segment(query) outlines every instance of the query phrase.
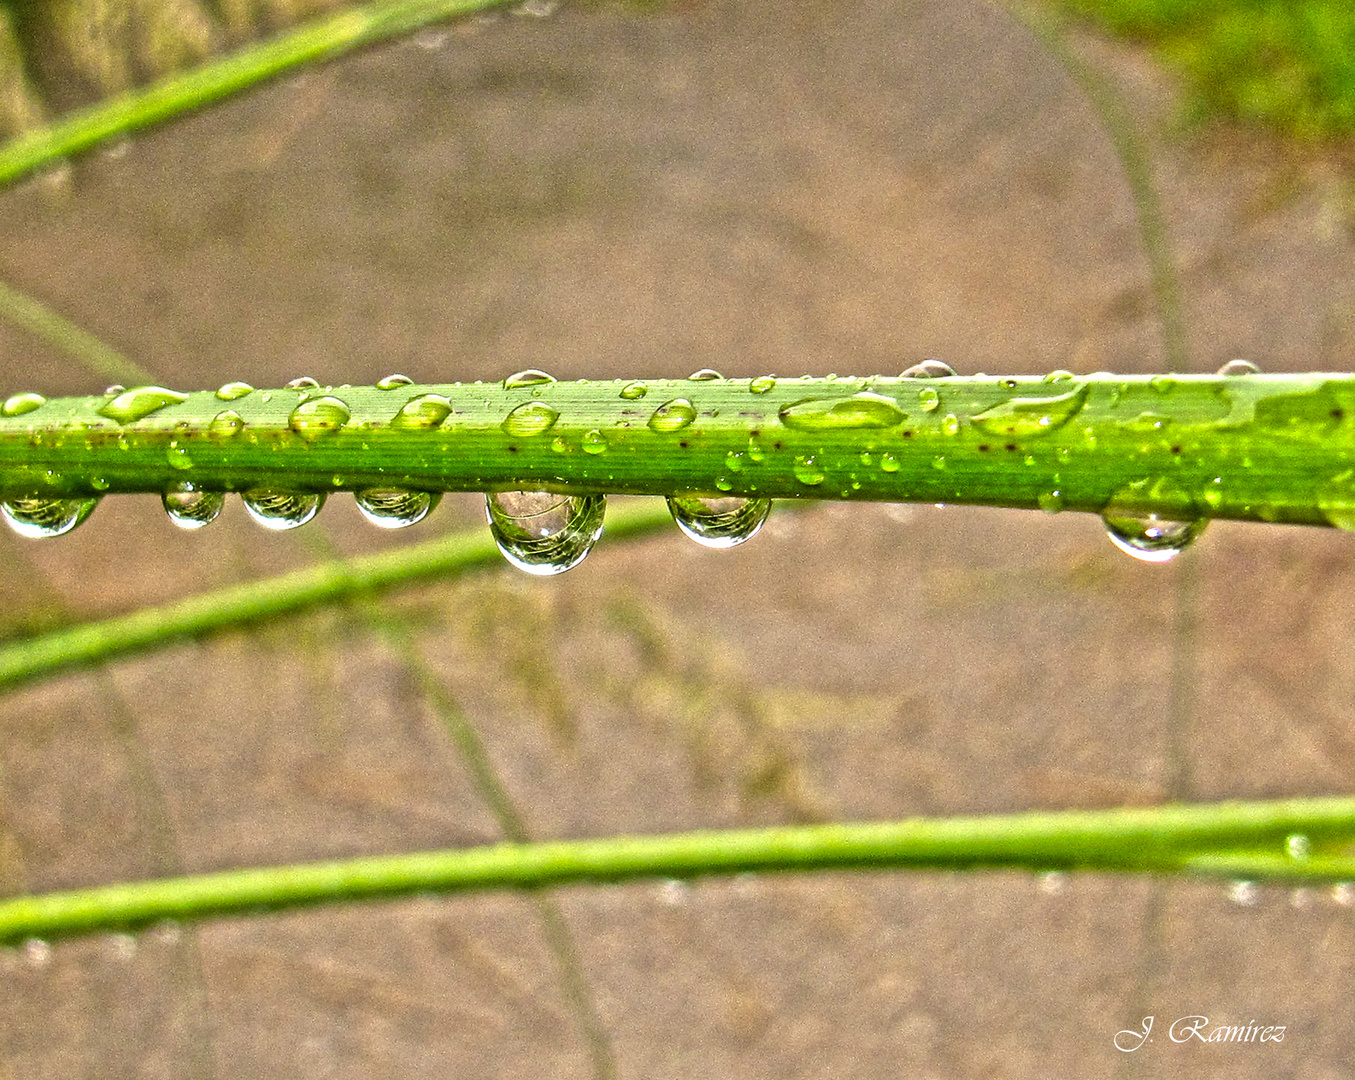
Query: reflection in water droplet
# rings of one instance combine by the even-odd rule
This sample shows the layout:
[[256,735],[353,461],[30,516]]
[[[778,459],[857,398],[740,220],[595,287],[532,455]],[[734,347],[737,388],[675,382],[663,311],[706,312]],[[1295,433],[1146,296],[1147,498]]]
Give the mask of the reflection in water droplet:
[[586,453],[595,455],[605,452],[608,448],[607,440],[600,430],[590,430],[583,435],[581,441],[581,448]]
[[21,392],[13,395],[6,399],[0,407],[0,415],[7,417],[19,416],[33,411],[41,407],[46,401],[45,397],[39,394],[31,392]]
[[632,382],[623,387],[619,395],[622,399],[629,400],[635,400],[643,397],[648,393],[648,388],[643,382]]
[[659,406],[648,421],[648,428],[658,432],[673,432],[689,426],[696,419],[696,410],[687,399],[678,398],[669,401]]
[[162,503],[171,521],[182,529],[195,530],[215,521],[224,506],[225,497],[223,493],[196,490],[192,484],[184,484],[162,494]]
[[934,379],[952,377],[957,374],[955,370],[947,364],[938,359],[929,358],[904,370],[901,374],[900,378],[919,378]]
[[754,394],[764,394],[775,388],[776,384],[776,378],[770,375],[753,378],[750,382],[750,392]]
[[314,390],[319,388],[319,384],[315,379],[305,376],[301,376],[290,381],[285,384],[285,389],[300,390],[305,391]]
[[736,546],[752,538],[762,527],[767,518],[771,505],[770,499],[735,497],[710,497],[695,495],[676,495],[668,497],[667,502],[674,519],[684,534],[705,547],[720,549]]
[[441,493],[397,489],[367,488],[354,493],[354,499],[360,511],[367,520],[378,527],[392,529],[408,527],[424,519],[439,504]]
[[70,532],[86,520],[97,506],[98,498],[22,498],[0,502],[0,511],[12,529],[20,536],[36,539],[59,536]]
[[559,412],[543,402],[531,401],[519,405],[510,412],[501,425],[505,432],[520,437],[530,437],[548,431],[559,419]]
[[802,483],[809,486],[815,486],[822,483],[826,477],[825,472],[821,469],[813,456],[798,456],[794,459],[792,470],[795,477]]
[[240,399],[252,393],[254,389],[250,384],[238,381],[223,384],[215,393],[216,398],[225,401],[231,401]]
[[494,539],[504,557],[513,565],[533,575],[546,576],[562,573],[581,562],[602,532],[605,510],[605,495],[577,496],[546,492],[490,492],[486,497],[486,512]]
[[687,377],[689,381],[709,381],[721,379],[722,377],[717,371],[708,368],[704,368],[696,371]]
[[503,386],[505,390],[541,385],[556,382],[555,378],[547,373],[538,369],[526,369],[509,376],[503,380]]
[[819,398],[805,399],[783,407],[778,414],[781,422],[791,428],[806,430],[835,429],[886,428],[900,424],[908,418],[894,399],[869,392],[862,392],[846,398]]
[[1260,373],[1260,367],[1254,363],[1244,359],[1234,359],[1227,362],[1218,369],[1217,374],[1226,377],[1242,376]]
[[939,407],[940,401],[940,397],[937,391],[931,387],[923,387],[918,393],[919,407],[925,412],[930,412],[935,410]]
[[1107,511],[1102,516],[1109,538],[1120,549],[1135,558],[1145,562],[1162,563],[1173,559],[1195,541],[1205,529],[1207,518],[1182,521],[1161,518],[1155,514],[1124,514]]
[[169,405],[182,403],[187,400],[187,395],[161,387],[150,386],[136,388],[123,393],[107,403],[98,410],[99,414],[122,424],[128,424],[140,420]]
[[450,401],[445,397],[433,394],[425,394],[413,398],[402,407],[390,423],[393,428],[411,430],[423,430],[435,428],[443,422],[452,411]]
[[378,380],[375,384],[376,388],[385,391],[399,388],[405,386],[413,385],[413,380],[409,377],[405,375],[397,373],[393,373]]
[[339,431],[351,418],[351,412],[346,403],[338,398],[326,396],[306,400],[297,405],[289,415],[289,426],[294,431],[310,441]]
[[245,420],[236,412],[229,410],[217,414],[208,424],[208,436],[218,440],[227,439],[239,433],[245,427]]
[[253,489],[242,494],[242,501],[250,515],[258,524],[275,531],[285,531],[304,525],[313,519],[324,504],[325,497],[324,493],[302,493],[265,489]]

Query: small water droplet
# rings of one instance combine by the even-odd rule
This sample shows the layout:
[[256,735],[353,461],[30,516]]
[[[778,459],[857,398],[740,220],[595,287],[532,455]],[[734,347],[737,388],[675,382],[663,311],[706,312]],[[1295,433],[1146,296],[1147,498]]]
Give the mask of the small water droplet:
[[291,380],[285,384],[285,388],[300,391],[307,391],[319,389],[319,383],[313,378],[306,376],[302,376]]
[[608,448],[608,441],[601,431],[595,429],[587,432],[581,438],[581,448],[586,453],[595,455],[605,452]]
[[425,394],[413,398],[403,406],[391,421],[391,426],[398,429],[415,430],[424,430],[436,428],[453,412],[450,402],[446,397],[434,394]]
[[758,440],[756,436],[750,435],[747,451],[748,460],[756,464],[761,464],[765,459],[766,455],[765,450]]
[[900,378],[915,378],[936,379],[956,376],[956,371],[949,365],[938,359],[929,358],[906,369],[901,373]]
[[245,427],[245,420],[236,412],[229,410],[219,413],[213,417],[208,426],[208,435],[214,439],[221,440],[235,436]]
[[299,527],[312,520],[324,504],[325,497],[324,493],[301,493],[267,489],[253,489],[242,494],[242,501],[250,515],[257,523],[270,530],[283,531]]
[[182,471],[191,469],[194,465],[189,450],[177,442],[171,442],[165,451],[166,462],[171,468]]
[[666,402],[658,407],[648,421],[648,427],[657,432],[675,432],[690,425],[696,419],[696,410],[687,399],[678,398]]
[[122,424],[129,424],[140,420],[170,405],[182,403],[187,400],[187,395],[161,387],[147,386],[126,391],[107,403],[98,410],[99,414]]
[[21,392],[13,395],[6,399],[0,407],[0,415],[7,417],[19,416],[33,411],[41,407],[46,401],[45,397],[39,394],[31,392]]
[[813,456],[798,456],[794,458],[792,471],[797,480],[808,486],[815,486],[822,483],[826,478],[825,472],[821,469]]
[[958,416],[954,414],[947,414],[942,421],[942,430],[944,434],[953,436],[959,434],[961,427],[961,422]]
[[726,467],[733,472],[738,472],[742,471],[747,456],[741,452],[730,451],[726,456],[725,461]]
[[1056,514],[1064,509],[1064,497],[1060,490],[1055,489],[1038,496],[1038,504],[1041,510],[1048,514]]
[[546,576],[562,573],[581,562],[602,532],[605,512],[605,495],[569,495],[547,492],[490,492],[486,497],[486,512],[494,539],[504,557],[513,565],[533,575]]
[[775,388],[776,384],[776,380],[774,376],[768,375],[754,378],[750,381],[749,389],[751,393],[761,395],[769,392]]
[[105,388],[102,396],[109,397],[114,397],[126,391],[126,387],[121,384],[113,384]]
[[30,968],[35,970],[43,968],[50,962],[52,950],[50,944],[44,940],[37,938],[29,938],[24,943],[22,951],[25,963]]
[[703,368],[694,372],[688,376],[688,381],[707,381],[718,380],[722,378],[719,372],[709,368]]
[[1071,381],[1077,377],[1071,372],[1061,369],[1057,369],[1050,372],[1043,377],[1042,382],[1047,383],[1055,383]]
[[377,389],[385,391],[391,390],[406,386],[413,385],[413,380],[409,377],[405,375],[397,373],[393,373],[378,380],[375,384]]
[[1037,886],[1040,892],[1046,895],[1053,896],[1061,895],[1068,890],[1068,878],[1065,873],[1057,871],[1048,871],[1038,875]]
[[96,491],[102,492],[107,490],[111,487],[111,483],[106,477],[99,475],[94,475],[89,478],[89,485]]
[[861,392],[846,398],[817,398],[805,399],[783,407],[778,414],[781,422],[791,428],[803,430],[885,428],[896,426],[907,420],[907,416],[893,399],[869,392]]
[[1162,563],[1173,559],[1197,539],[1207,524],[1207,518],[1180,521],[1163,518],[1155,514],[1132,514],[1107,511],[1102,516],[1109,538],[1120,549],[1135,558],[1145,562]]
[[925,387],[918,391],[918,395],[919,407],[925,412],[931,412],[937,409],[940,403],[940,396],[934,388],[930,387]]
[[511,375],[504,379],[503,386],[505,390],[542,385],[555,382],[555,378],[547,373],[538,369],[527,369]]
[[289,417],[289,427],[307,440],[315,440],[338,431],[351,419],[351,411],[345,402],[335,397],[326,396],[304,400],[294,408]]
[[367,488],[354,493],[354,499],[360,511],[367,520],[378,527],[389,529],[404,528],[415,524],[424,519],[438,504],[441,498],[441,493],[400,489]]
[[892,453],[885,453],[881,455],[880,466],[885,473],[894,473],[900,470],[901,464],[896,455]]
[[192,484],[183,484],[162,494],[162,504],[171,521],[182,529],[195,530],[203,527],[216,519],[224,506],[225,497],[223,493],[197,490]]
[[629,400],[636,400],[645,396],[648,392],[648,388],[643,382],[631,382],[622,388],[619,395],[622,399]]
[[1253,906],[1257,903],[1259,893],[1255,882],[1242,880],[1233,882],[1229,888],[1229,899],[1235,904],[1248,907]]
[[1215,477],[1205,487],[1201,494],[1201,498],[1205,505],[1211,509],[1216,510],[1223,504],[1222,477]]
[[945,457],[938,455],[933,458],[931,463],[933,468],[939,471],[946,469],[947,466]]
[[569,448],[568,442],[562,437],[557,437],[552,440],[551,448],[554,453],[560,454],[564,454],[568,452]]
[[1286,838],[1285,848],[1288,857],[1295,860],[1300,860],[1308,858],[1311,852],[1311,844],[1309,838],[1302,834],[1292,834]]
[[244,397],[254,392],[254,388],[250,384],[239,381],[233,381],[225,384],[218,388],[214,395],[219,399],[225,401],[233,401]]
[[1217,372],[1218,376],[1232,377],[1259,374],[1261,369],[1253,362],[1243,359],[1233,359],[1222,365]]
[[1161,375],[1152,377],[1149,381],[1150,387],[1156,392],[1161,395],[1165,395],[1171,393],[1178,385],[1177,380],[1169,376]]
[[19,535],[27,538],[38,539],[59,536],[71,532],[88,518],[98,503],[98,498],[46,498],[36,497],[6,500],[0,503],[0,511],[12,529]]
[[668,498],[668,505],[674,519],[683,533],[699,544],[708,548],[721,549],[737,546],[752,538],[764,525],[772,503],[767,499],[726,496],[675,495]]
[[531,401],[519,405],[510,412],[501,425],[505,432],[520,437],[531,437],[548,431],[559,419],[559,412],[543,402]]

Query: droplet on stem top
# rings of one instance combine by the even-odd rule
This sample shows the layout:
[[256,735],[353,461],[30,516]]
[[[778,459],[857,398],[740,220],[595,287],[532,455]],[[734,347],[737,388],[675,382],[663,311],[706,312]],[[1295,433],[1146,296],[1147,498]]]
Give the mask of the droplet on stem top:
[[424,519],[439,504],[441,493],[400,489],[367,488],[354,493],[355,502],[363,516],[371,523],[381,528],[394,529],[408,527]]
[[519,405],[510,412],[501,425],[502,429],[509,434],[521,437],[530,437],[548,431],[559,419],[558,411],[541,401],[529,401]]
[[249,395],[254,392],[254,388],[248,383],[237,381],[233,381],[220,386],[214,395],[219,399],[225,401],[234,401]]
[[929,358],[906,369],[900,374],[900,378],[915,378],[936,379],[956,376],[956,371],[949,365],[938,359]]
[[162,494],[162,504],[172,522],[181,528],[188,530],[195,530],[203,527],[216,519],[224,506],[224,493],[197,490],[192,484],[184,484]]
[[88,518],[98,503],[98,498],[45,498],[37,497],[7,500],[0,503],[0,511],[12,529],[19,535],[27,538],[38,539],[59,536],[71,532]]
[[410,377],[397,373],[393,373],[378,380],[375,384],[376,388],[384,391],[396,389],[400,387],[412,385],[413,381]]
[[242,494],[242,501],[253,520],[264,527],[276,531],[285,531],[304,525],[313,519],[324,504],[325,497],[324,493],[303,493],[266,489],[253,489]]
[[1259,374],[1260,370],[1259,366],[1252,362],[1244,359],[1233,359],[1222,365],[1217,372],[1218,376],[1232,377]]
[[622,388],[618,395],[623,399],[628,400],[636,400],[645,396],[648,391],[648,387],[642,382],[631,382]]
[[403,406],[391,421],[391,427],[408,430],[423,430],[435,428],[443,422],[452,412],[450,401],[445,397],[433,394],[425,394],[413,398]]
[[504,389],[513,389],[541,385],[556,382],[555,378],[547,373],[538,369],[525,369],[505,378],[503,384]]
[[40,408],[46,401],[45,397],[39,394],[31,392],[21,392],[13,395],[6,399],[0,407],[0,415],[7,417],[12,417],[26,414]]
[[764,394],[769,392],[775,388],[776,384],[775,376],[769,375],[757,377],[752,379],[749,386],[750,392],[754,394]]
[[182,403],[187,400],[187,395],[161,387],[147,386],[125,391],[98,409],[99,414],[122,424],[134,423],[170,405]]
[[666,402],[658,407],[649,419],[647,426],[657,432],[673,432],[689,426],[696,419],[696,410],[687,399],[678,398]]
[[602,532],[605,510],[605,495],[569,495],[547,492],[506,491],[486,494],[486,512],[493,537],[502,554],[514,566],[536,576],[549,576],[567,571],[582,561]]
[[702,546],[719,550],[739,545],[750,539],[761,529],[767,518],[771,507],[770,499],[727,496],[715,497],[696,495],[673,495],[666,500],[675,521],[683,533]]
[[314,390],[319,388],[319,383],[313,378],[306,376],[302,376],[291,380],[285,384],[285,388],[295,390],[307,391]]
[[289,417],[289,427],[304,438],[314,440],[339,431],[351,418],[351,411],[345,402],[335,397],[325,396],[304,400],[294,408]]
[[709,368],[703,368],[694,372],[688,376],[688,381],[709,381],[718,380],[722,378],[719,372]]
[[1204,530],[1208,519],[1176,520],[1164,518],[1156,514],[1129,514],[1106,511],[1102,516],[1110,540],[1124,552],[1141,561],[1159,563],[1170,561],[1192,544]]

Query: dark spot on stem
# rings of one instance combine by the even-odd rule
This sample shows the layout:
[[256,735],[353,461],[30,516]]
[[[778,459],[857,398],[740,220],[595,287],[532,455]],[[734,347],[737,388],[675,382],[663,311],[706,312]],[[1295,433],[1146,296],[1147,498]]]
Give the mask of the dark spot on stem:
[[990,448],[988,444],[979,444],[976,449],[981,452],[988,452]]
[[685,449],[689,447],[689,443],[686,441],[679,442],[679,447]]
[[1019,449],[1017,445],[1013,443],[1009,443],[1005,445],[1005,450],[1009,452],[1015,452]]
[[1181,454],[1182,450],[1181,446],[1177,445],[1171,447],[1171,452],[1174,454]]
[[1344,418],[1344,410],[1340,408],[1335,408],[1331,410],[1330,415],[1333,419],[1340,420]]
[[514,445],[507,446],[507,452],[514,453],[518,452],[518,448]]

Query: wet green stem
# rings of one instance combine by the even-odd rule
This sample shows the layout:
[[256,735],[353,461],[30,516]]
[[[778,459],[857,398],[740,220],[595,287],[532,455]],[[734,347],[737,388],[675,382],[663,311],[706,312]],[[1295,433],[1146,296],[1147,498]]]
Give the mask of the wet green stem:
[[553,886],[579,882],[612,882],[640,878],[681,878],[749,872],[903,868],[918,870],[1000,868],[1194,874],[1298,882],[1340,881],[1355,878],[1355,860],[1344,851],[1355,838],[1355,797],[1170,805],[1163,807],[766,828],[515,844],[232,871],[15,898],[0,903],[0,940],[99,932],[169,919],[198,919],[259,910],[422,893]]

